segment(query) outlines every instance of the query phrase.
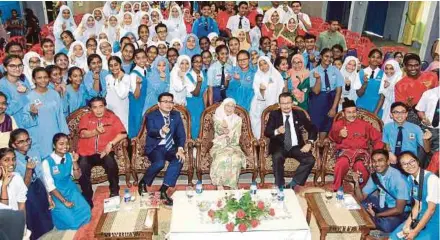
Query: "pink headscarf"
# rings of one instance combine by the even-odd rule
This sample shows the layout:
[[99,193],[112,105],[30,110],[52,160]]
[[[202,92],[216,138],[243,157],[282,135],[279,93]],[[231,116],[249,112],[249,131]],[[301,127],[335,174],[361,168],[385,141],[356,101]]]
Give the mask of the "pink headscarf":
[[[300,54],[295,54],[292,58],[291,63],[292,61],[292,69],[289,70],[289,74],[291,78],[292,83],[294,90],[293,89],[293,94],[295,97],[299,102],[303,102],[304,100],[304,95],[305,93],[297,88],[298,85],[307,78],[309,77],[309,72],[310,71],[305,68],[305,64],[304,57]],[[295,60],[300,61],[300,69],[299,71],[295,71],[293,67],[293,63]]]

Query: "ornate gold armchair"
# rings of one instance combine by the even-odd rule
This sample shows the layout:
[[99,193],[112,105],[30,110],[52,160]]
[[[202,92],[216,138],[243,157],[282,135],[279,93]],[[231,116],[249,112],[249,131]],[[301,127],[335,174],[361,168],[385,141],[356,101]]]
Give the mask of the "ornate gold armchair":
[[[269,147],[270,139],[264,136],[265,127],[269,119],[269,116],[271,111],[279,109],[279,104],[275,104],[268,107],[264,110],[262,114],[261,125],[261,137],[259,141],[260,151],[259,150],[260,174],[261,184],[264,184],[265,180],[265,176],[268,174],[273,174],[272,157],[269,153]],[[316,160],[315,165],[312,170],[312,172],[314,175],[314,184],[317,185],[317,180],[320,175],[321,177],[321,161],[318,149],[316,146],[317,140],[315,143],[311,151]],[[284,173],[285,177],[293,177],[294,174],[299,165],[299,162],[293,158],[286,158],[284,169],[285,167]],[[293,105],[292,109],[296,110],[300,110],[304,112],[307,118],[310,120],[310,117],[307,112],[303,109]]]
[[[324,144],[324,148],[322,162],[323,166],[321,174],[321,180],[323,184],[325,180],[325,176],[334,174],[334,170],[336,162],[336,144],[328,138],[326,138]],[[375,115],[363,109],[358,108],[357,113],[357,117],[370,123],[373,127],[382,132],[383,128],[383,122]],[[353,182],[352,173],[351,168],[343,180]],[[333,121],[334,122],[343,118],[342,112],[338,112]],[[370,142],[369,150],[372,151],[372,146]],[[371,164],[367,170],[372,170]]]
[[[198,179],[202,179],[202,174],[209,174],[212,158],[210,154],[210,150],[213,145],[214,133],[214,119],[215,110],[221,105],[218,103],[213,105],[212,105],[205,109],[202,115],[199,136],[195,143],[197,151],[196,160],[196,171]],[[257,149],[258,143],[252,133],[249,115],[245,109],[237,105],[235,108],[235,113],[240,116],[243,122],[242,126],[240,139],[239,142],[242,150],[246,157],[246,167],[241,169],[241,173],[252,173],[252,179],[254,182],[257,176],[258,166]]]
[[[131,140],[132,148],[132,157],[131,162],[133,171],[135,174],[136,185],[138,181],[136,173],[140,173],[144,174],[146,170],[151,164],[144,152],[145,152],[145,147],[147,135],[148,130],[146,126],[147,118],[148,114],[158,109],[158,105],[154,105],[154,106],[147,110],[144,116],[140,131],[139,131],[138,135]],[[186,158],[185,160],[180,174],[188,176],[188,183],[191,184],[194,172],[193,148],[194,144],[191,138],[191,122],[189,113],[184,106],[176,105],[173,110],[180,112],[183,123],[185,129],[186,137],[186,141],[184,149],[186,154]],[[167,161],[164,168],[158,175],[159,177],[163,177],[168,166],[168,162]]]
[[[131,185],[130,180],[131,172],[131,168],[127,150],[128,144],[128,140],[124,139],[117,144],[112,147],[115,153],[115,158],[118,165],[119,175],[125,175],[126,179],[126,184],[129,188]],[[90,112],[90,110],[88,107],[84,107],[77,110],[68,116],[67,122],[70,132],[71,150],[76,151],[79,138],[79,130],[78,126],[82,116]],[[102,166],[97,166],[92,168],[91,173],[91,179],[92,183],[99,183],[107,181],[108,179],[104,169]]]

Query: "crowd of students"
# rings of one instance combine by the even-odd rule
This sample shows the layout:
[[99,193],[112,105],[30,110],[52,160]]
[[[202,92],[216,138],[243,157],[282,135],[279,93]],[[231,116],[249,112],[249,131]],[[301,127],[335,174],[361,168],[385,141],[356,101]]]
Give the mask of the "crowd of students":
[[[425,170],[438,174],[438,133],[439,117],[438,70],[439,51],[435,49],[434,60],[428,71],[422,72],[420,56],[413,53],[395,53],[393,58],[385,59],[380,49],[372,49],[368,55],[368,66],[362,66],[357,57],[347,54],[347,47],[337,21],[329,21],[329,29],[317,36],[307,33],[312,26],[309,16],[301,11],[301,2],[276,3],[264,13],[255,2],[225,2],[221,12],[217,5],[198,1],[197,6],[174,2],[158,8],[145,1],[133,3],[109,1],[103,6],[84,16],[77,27],[70,8],[63,5],[53,25],[54,39],[46,38],[41,41],[42,55],[25,51],[19,43],[9,42],[5,49],[7,54],[0,69],[3,76],[0,80],[0,176],[1,194],[0,207],[26,211],[27,228],[32,231],[31,239],[36,239],[51,229],[76,229],[89,221],[93,193],[90,180],[90,169],[97,164],[103,164],[109,176],[111,195],[118,195],[117,167],[111,147],[126,137],[133,138],[139,133],[145,112],[158,103],[165,122],[173,104],[185,106],[191,115],[191,137],[198,138],[202,112],[210,105],[222,102],[216,117],[216,136],[223,140],[216,142],[211,153],[216,159],[211,177],[216,185],[236,188],[244,156],[237,144],[241,122],[233,112],[233,107],[240,106],[249,112],[253,133],[258,139],[263,135],[274,137],[288,133],[274,125],[274,133],[261,133],[261,114],[267,107],[277,103],[296,105],[308,112],[311,118],[309,128],[317,131],[317,146],[322,147],[326,136],[337,143],[338,152],[333,190],[341,188],[342,180],[350,168],[364,180],[355,194],[364,200],[380,186],[370,175],[368,166],[371,161],[382,185],[388,188],[390,175],[407,173],[411,181],[407,186],[405,178],[392,188],[380,191],[381,209],[398,207],[399,211],[389,210],[384,216],[400,216],[392,222],[396,227],[406,219],[404,202],[416,198],[411,215],[404,223],[407,239],[424,236],[427,240],[438,235],[438,228],[433,230],[433,214],[438,214],[438,177]],[[86,105],[93,111],[81,120],[78,153],[69,153],[67,116]],[[385,125],[382,133],[356,118],[358,107],[377,115]],[[301,143],[292,137],[289,147],[305,145],[298,154],[306,154],[310,164],[315,161],[309,152],[311,145],[305,138]],[[156,139],[162,139],[155,144],[167,146],[169,128],[158,128]],[[410,194],[413,180],[420,178],[427,184],[413,186],[424,194]],[[155,166],[154,170],[140,186],[151,184],[161,166]],[[310,172],[306,171],[297,183],[295,179],[287,186],[292,188],[304,182]],[[83,194],[74,186],[71,176],[79,179]],[[343,112],[344,119],[333,124],[333,119],[339,111]],[[370,158],[368,141],[372,141],[375,151]],[[163,193],[163,198],[171,205],[173,200]],[[177,163],[175,171],[176,180],[181,167]],[[179,146],[178,159],[183,161],[183,154]],[[368,209],[373,217],[377,214],[370,205]],[[162,193],[176,182],[161,188]],[[225,151],[231,153],[231,158],[224,158]],[[228,161],[232,161],[233,169],[228,169]],[[284,180],[278,180],[277,185],[284,186]],[[403,184],[409,188],[401,193]],[[411,220],[421,220],[413,226]],[[292,101],[285,100],[286,93]]]

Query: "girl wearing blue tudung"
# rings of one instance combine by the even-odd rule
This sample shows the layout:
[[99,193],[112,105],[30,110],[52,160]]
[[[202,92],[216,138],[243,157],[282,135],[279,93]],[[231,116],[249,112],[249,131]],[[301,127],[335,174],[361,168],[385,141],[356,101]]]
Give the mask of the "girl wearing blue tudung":
[[151,68],[152,70],[151,76],[147,80],[147,94],[143,111],[144,113],[151,107],[157,104],[157,100],[159,95],[164,92],[169,92],[170,76],[170,69],[168,60],[164,57],[160,56],[157,56],[154,61]]

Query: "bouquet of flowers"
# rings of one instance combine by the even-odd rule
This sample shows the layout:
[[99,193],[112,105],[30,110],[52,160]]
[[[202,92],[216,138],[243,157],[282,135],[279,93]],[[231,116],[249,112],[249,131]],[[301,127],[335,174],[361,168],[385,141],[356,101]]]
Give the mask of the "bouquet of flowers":
[[237,225],[240,232],[244,232],[252,228],[256,228],[260,224],[260,220],[264,217],[269,216],[274,216],[275,212],[273,208],[267,207],[263,201],[254,202],[252,199],[250,192],[246,192],[240,199],[230,196],[225,198],[225,203],[222,199],[218,200],[217,205],[218,209],[216,210],[211,209],[208,211],[208,215],[213,221],[216,220],[220,221],[223,225],[224,223],[226,228],[229,232],[235,231],[234,230]]

